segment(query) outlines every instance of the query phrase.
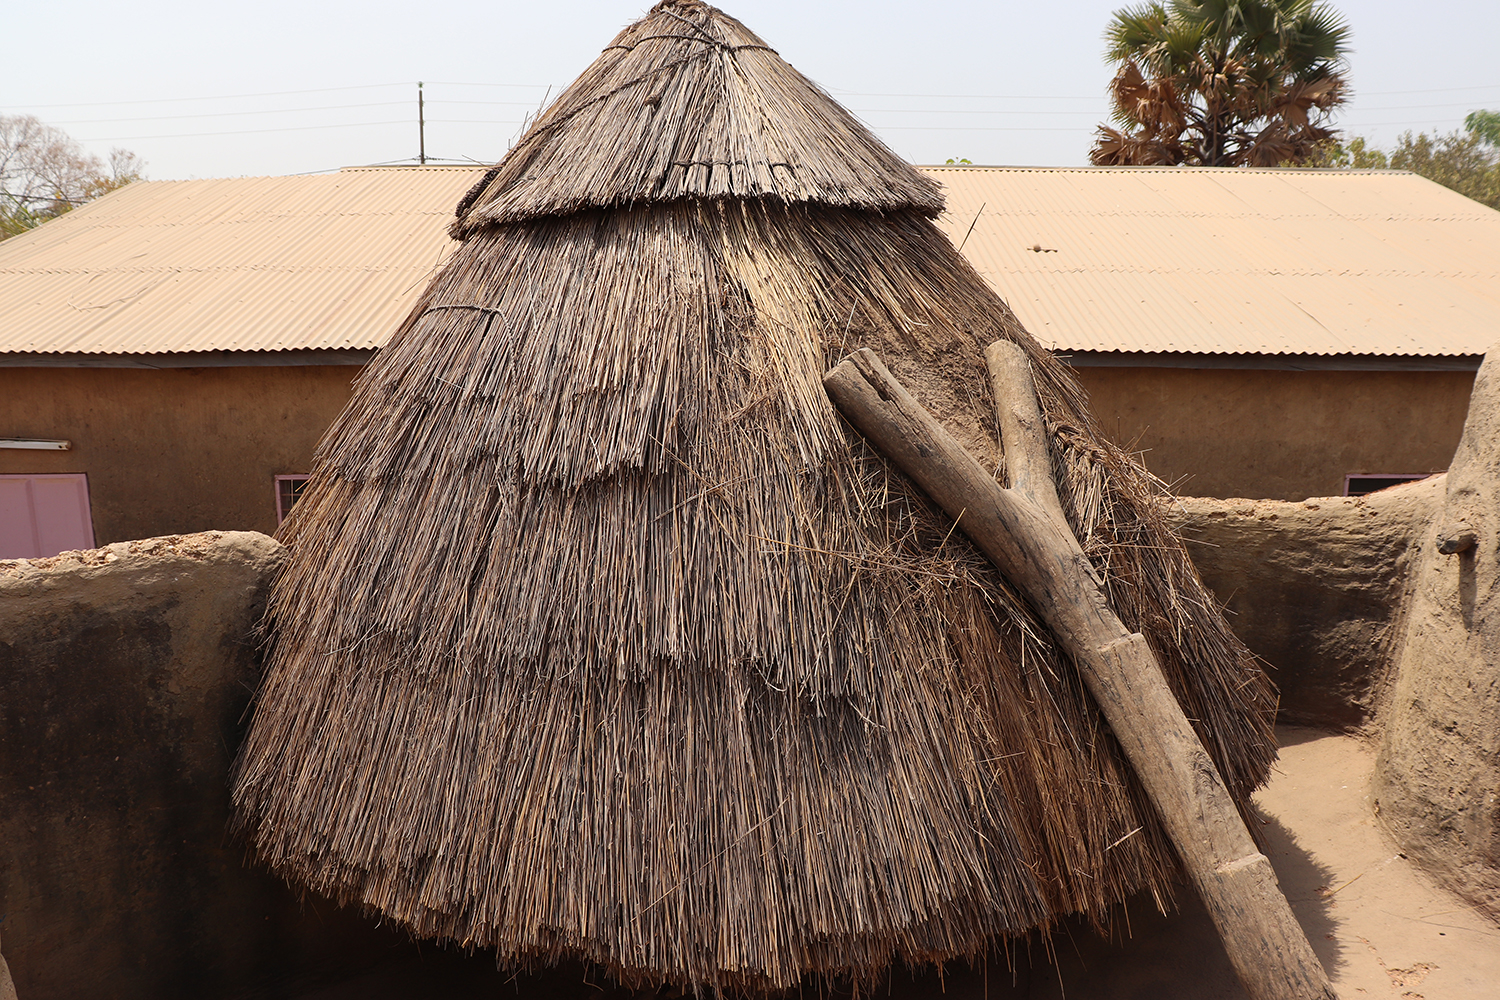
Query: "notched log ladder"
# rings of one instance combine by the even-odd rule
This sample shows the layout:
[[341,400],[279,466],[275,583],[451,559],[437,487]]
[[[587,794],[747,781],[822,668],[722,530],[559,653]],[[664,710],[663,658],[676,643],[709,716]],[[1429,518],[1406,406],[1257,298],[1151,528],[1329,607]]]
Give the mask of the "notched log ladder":
[[1335,1000],[1329,981],[1279,887],[1269,860],[1258,850],[1218,772],[1167,685],[1153,653],[1142,634],[1129,632],[1111,609],[1099,579],[1064,518],[1053,479],[1045,432],[1028,361],[1019,346],[1001,340],[986,350],[1010,489],[1003,488],[904,388],[869,349],[859,350],[824,375],[824,385],[843,416],[955,519],[958,526],[1029,601],[1073,659],[1162,820],[1165,829],[1214,922],[1237,973],[1252,1000]]

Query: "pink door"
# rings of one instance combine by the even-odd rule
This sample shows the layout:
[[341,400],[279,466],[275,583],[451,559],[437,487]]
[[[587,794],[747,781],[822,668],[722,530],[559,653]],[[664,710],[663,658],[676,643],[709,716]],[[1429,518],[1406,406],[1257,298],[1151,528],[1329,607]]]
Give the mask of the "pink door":
[[35,475],[0,475],[0,558],[37,558],[55,555],[62,551],[93,548],[94,542],[86,474],[39,474]]

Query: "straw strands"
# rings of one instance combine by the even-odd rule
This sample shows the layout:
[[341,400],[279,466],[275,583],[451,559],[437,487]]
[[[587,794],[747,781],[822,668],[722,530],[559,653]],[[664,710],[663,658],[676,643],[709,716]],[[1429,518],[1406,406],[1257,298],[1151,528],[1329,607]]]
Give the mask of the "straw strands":
[[774,198],[787,203],[809,202],[881,211],[914,206],[935,217],[944,207],[938,184],[898,158],[848,112],[736,20],[718,12],[705,17],[700,4],[663,5],[621,33],[593,65],[544,112],[518,144],[466,200],[452,231],[459,238],[487,224],[569,212],[589,206],[624,206],[694,197]]
[[[1145,632],[1227,783],[1243,803],[1273,760],[1271,686],[1229,630],[1157,510],[1154,481],[1092,429],[1081,392],[931,224],[923,202],[878,212],[784,197],[643,199],[627,207],[607,188],[591,207],[480,225],[470,204],[465,242],[358,384],[352,402],[321,443],[309,487],[282,531],[292,557],[271,598],[268,673],[234,777],[239,824],[264,861],[304,886],[377,911],[419,935],[492,950],[512,967],[581,957],[629,984],[758,991],[790,989],[811,972],[872,982],[895,957],[918,963],[980,953],[997,936],[1021,934],[1074,911],[1102,920],[1112,904],[1141,889],[1167,897],[1177,867],[1157,820],[1075,671],[1028,607],[930,503],[842,423],[821,388],[821,372],[855,347],[870,346],[975,455],[999,466],[982,348],[1002,336],[1024,345],[1035,367],[1065,509],[1127,625]],[[712,33],[737,24],[694,0],[669,0],[633,29],[637,52],[678,42],[644,37],[685,19]]]

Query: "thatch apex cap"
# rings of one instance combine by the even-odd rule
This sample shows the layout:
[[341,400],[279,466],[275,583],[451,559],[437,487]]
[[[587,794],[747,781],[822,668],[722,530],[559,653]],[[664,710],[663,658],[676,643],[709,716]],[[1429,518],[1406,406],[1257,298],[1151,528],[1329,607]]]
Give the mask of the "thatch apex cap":
[[584,209],[696,198],[765,198],[882,211],[915,208],[935,216],[944,206],[939,186],[898,157],[835,100],[792,67],[740,22],[700,0],[665,0],[615,38],[596,61],[545,111],[504,159],[460,204],[452,233],[460,239],[487,225]]

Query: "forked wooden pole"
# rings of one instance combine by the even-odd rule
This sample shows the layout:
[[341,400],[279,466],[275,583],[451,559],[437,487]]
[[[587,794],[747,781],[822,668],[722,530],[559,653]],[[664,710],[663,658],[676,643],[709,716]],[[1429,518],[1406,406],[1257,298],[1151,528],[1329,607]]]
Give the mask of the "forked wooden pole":
[[997,340],[986,349],[985,355],[998,420],[1007,480],[1011,489],[1018,491],[1062,526],[1068,524],[1060,502],[1053,473],[1045,425],[1036,393],[1029,360],[1020,346],[1008,340]]
[[[1112,610],[1092,566],[1062,518],[1016,489],[1003,489],[894,378],[871,351],[861,349],[824,375],[825,389],[846,418],[954,518],[958,526],[1017,588],[1021,589],[1075,663],[1146,790],[1218,930],[1233,965],[1252,1000],[1335,1000],[1329,981],[1279,887],[1269,860],[1258,851],[1215,767],[1167,685],[1153,653],[1142,635],[1129,632]],[[1042,433],[1039,413],[1031,432],[1020,419],[1011,430],[1022,438]],[[1025,476],[1039,471],[1033,440],[1025,470]],[[1016,455],[1029,453],[1019,438],[1003,444]],[[1047,484],[1057,502],[1048,464]],[[1028,493],[1040,489],[1033,477]]]

